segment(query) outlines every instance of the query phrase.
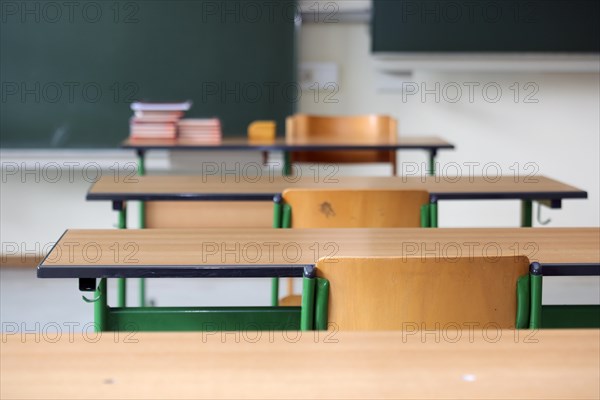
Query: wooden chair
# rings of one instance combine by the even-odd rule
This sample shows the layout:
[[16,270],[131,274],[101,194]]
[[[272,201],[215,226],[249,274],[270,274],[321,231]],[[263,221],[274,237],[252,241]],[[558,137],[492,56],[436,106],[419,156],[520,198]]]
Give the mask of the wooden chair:
[[332,328],[343,330],[420,330],[500,328],[504,329],[525,328],[530,327],[530,310],[539,309],[530,304],[529,260],[525,257],[516,257],[512,255],[492,258],[466,256],[452,259],[428,258],[323,258],[317,262],[316,327],[320,329]]
[[[417,190],[342,189],[338,190],[308,189],[288,189],[283,192],[281,199],[275,203],[275,219],[274,226],[282,228],[366,228],[403,227],[428,227],[428,212],[421,210],[426,208],[429,203],[429,195],[427,191]],[[300,304],[300,295],[293,295],[293,281],[288,279],[288,295],[279,301],[279,305],[290,306]],[[278,279],[274,278],[273,283],[272,304],[276,305],[278,301]],[[281,220],[276,221],[279,215]]]
[[[286,118],[286,141],[291,142],[297,142],[301,143],[309,141],[319,143],[359,143],[363,144],[382,143],[395,143],[397,139],[397,121],[393,118],[383,115],[347,116],[321,116],[297,114]],[[333,163],[392,163],[392,174],[397,175],[396,151],[366,151],[338,151],[324,152],[298,151],[290,153],[290,162]]]

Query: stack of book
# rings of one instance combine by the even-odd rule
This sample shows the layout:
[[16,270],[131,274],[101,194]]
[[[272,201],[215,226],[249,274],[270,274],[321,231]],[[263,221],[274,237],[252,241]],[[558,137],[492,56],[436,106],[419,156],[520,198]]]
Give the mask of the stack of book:
[[161,103],[139,102],[132,103],[131,108],[134,112],[134,116],[130,119],[130,137],[133,139],[175,139],[177,136],[177,125],[184,114],[191,106],[191,102],[187,101],[186,102],[170,103]]
[[180,139],[203,143],[220,143],[222,136],[220,119],[216,118],[210,118],[206,119],[181,119],[178,123],[178,134]]

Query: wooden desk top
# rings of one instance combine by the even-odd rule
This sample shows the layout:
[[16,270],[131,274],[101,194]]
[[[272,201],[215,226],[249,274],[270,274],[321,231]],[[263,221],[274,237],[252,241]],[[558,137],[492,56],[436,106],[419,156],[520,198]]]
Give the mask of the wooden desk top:
[[580,264],[600,264],[600,228],[437,228],[433,229],[413,228],[374,229],[199,229],[95,230],[67,230],[44,261],[38,267],[38,277],[61,278],[134,277],[273,276],[264,271],[265,266],[275,268],[295,266],[279,272],[269,271],[277,276],[302,276],[302,268],[315,265],[318,259],[348,256],[359,257],[433,257],[452,259],[458,256],[482,256],[492,258],[501,255],[523,255],[542,264],[572,264],[572,268]]
[[257,141],[250,141],[245,137],[231,138],[226,136],[220,143],[212,144],[203,144],[193,140],[177,139],[164,139],[160,140],[152,139],[126,139],[120,147],[140,150],[157,149],[180,150],[251,150],[255,151],[284,150],[292,151],[297,150],[325,151],[338,150],[383,150],[406,149],[428,149],[432,150],[443,149],[454,149],[454,145],[438,137],[432,136],[401,136],[394,143],[387,140],[378,140],[366,142],[362,141],[358,142],[350,140],[344,143],[328,141],[320,141],[313,138],[309,141],[288,141],[284,138],[278,138],[274,141],[269,142]]
[[76,332],[70,344],[66,330],[56,344],[43,339],[37,344],[32,333],[23,338],[18,334],[3,336],[1,351],[0,398],[12,399],[50,398],[55,399],[131,399],[254,398],[258,399],[303,398],[426,398],[597,399],[600,395],[600,330],[491,331],[464,330],[458,335],[442,330],[437,344],[434,332],[371,332],[303,333],[297,332],[161,333],[103,334],[97,339],[93,333],[88,340]]
[[419,189],[426,190],[438,199],[519,199],[548,200],[568,198],[587,198],[587,193],[580,189],[543,176],[523,177],[502,177],[498,180],[485,177],[447,177],[435,176],[413,177],[340,177],[314,176],[292,177],[272,176],[265,175],[250,177],[228,175],[220,176],[105,176],[93,184],[87,195],[87,200],[272,200],[273,196],[280,194],[287,188],[312,188],[335,189],[363,188],[392,189]]

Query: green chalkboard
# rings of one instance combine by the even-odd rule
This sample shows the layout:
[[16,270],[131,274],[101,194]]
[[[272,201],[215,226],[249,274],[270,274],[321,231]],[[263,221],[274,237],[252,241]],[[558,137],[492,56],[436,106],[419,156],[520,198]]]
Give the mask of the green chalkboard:
[[132,113],[128,105],[135,100],[170,101],[191,99],[195,104],[185,117],[220,117],[225,136],[245,135],[247,124],[256,119],[273,119],[277,121],[279,133],[283,132],[285,117],[293,112],[301,94],[295,78],[295,16],[297,9],[294,1],[215,1],[146,0],[142,1],[79,1],[73,2],[1,1],[1,87],[0,143],[3,148],[109,148],[117,146],[127,137],[129,119]]
[[375,53],[398,52],[472,52],[519,53],[523,52],[538,53],[600,53],[600,0],[451,0],[374,0],[372,27],[373,34],[372,49]]

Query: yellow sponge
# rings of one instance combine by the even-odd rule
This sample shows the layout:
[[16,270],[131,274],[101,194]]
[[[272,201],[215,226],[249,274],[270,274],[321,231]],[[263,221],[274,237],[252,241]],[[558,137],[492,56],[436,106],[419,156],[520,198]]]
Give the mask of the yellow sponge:
[[255,121],[248,125],[248,132],[247,130],[249,140],[254,141],[274,141],[276,134],[276,121]]

